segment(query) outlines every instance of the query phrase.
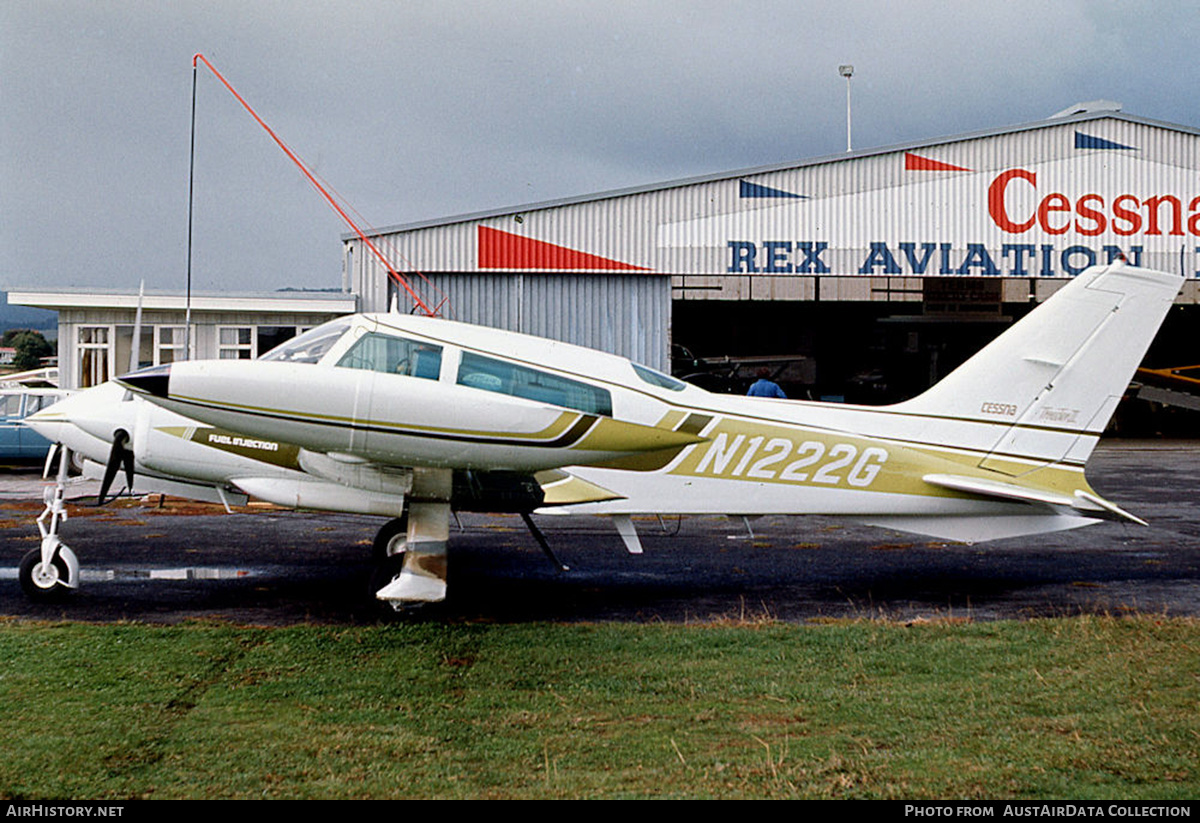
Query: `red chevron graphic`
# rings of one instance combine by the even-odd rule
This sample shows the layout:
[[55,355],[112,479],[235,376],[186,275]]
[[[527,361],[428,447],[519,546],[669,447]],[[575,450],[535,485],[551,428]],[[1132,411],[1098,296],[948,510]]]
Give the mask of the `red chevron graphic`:
[[905,153],[905,170],[914,171],[973,171],[970,169],[939,161],[910,153]]
[[547,242],[518,235],[480,225],[477,232],[478,250],[478,266],[482,269],[590,270],[618,270],[649,271],[650,269],[575,250]]

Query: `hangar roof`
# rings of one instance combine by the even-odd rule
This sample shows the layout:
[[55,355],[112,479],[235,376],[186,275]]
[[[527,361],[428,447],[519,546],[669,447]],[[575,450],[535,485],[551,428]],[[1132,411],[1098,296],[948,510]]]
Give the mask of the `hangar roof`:
[[[906,143],[856,150],[801,160],[740,169],[626,188],[493,209],[378,228],[365,232],[371,237],[504,216],[519,213],[566,206],[699,184],[898,152],[915,150],[951,143],[1010,134],[1064,125],[1106,119],[1118,120],[1200,136],[1200,129],[1128,114],[1115,109],[1085,110],[1077,114],[1063,114],[1089,108],[1093,104],[1078,104],[1046,119],[1008,126]],[[355,233],[343,233],[342,241],[358,239]]]
[[[192,311],[266,311],[295,314],[345,314],[357,311],[356,295],[340,292],[313,292],[291,291],[256,292],[193,292],[191,296]],[[39,289],[12,288],[8,293],[8,303],[56,310],[80,308],[95,309],[136,309],[139,300],[137,290],[75,288]],[[185,310],[187,303],[186,294],[181,291],[146,290],[141,304],[145,310]]]

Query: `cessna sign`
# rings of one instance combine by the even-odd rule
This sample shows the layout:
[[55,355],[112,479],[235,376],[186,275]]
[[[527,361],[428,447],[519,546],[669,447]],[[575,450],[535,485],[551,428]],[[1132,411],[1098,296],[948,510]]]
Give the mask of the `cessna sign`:
[[744,211],[663,224],[658,231],[658,249],[667,264],[689,252],[692,260],[707,257],[725,274],[945,275],[1070,277],[1093,265],[1123,257],[1135,265],[1200,275],[1200,171],[1151,161],[1132,153],[1098,152],[1038,163],[981,171],[952,166],[907,164],[904,176],[874,188],[823,197],[798,169],[795,184],[782,191],[789,197],[764,205],[760,200]]
[[1171,193],[1140,197],[1124,192],[1108,199],[1097,193],[1082,194],[1073,201],[1068,195],[1058,192],[1046,194],[1025,221],[1012,217],[1006,207],[1006,194],[1009,186],[1016,181],[1027,181],[1036,193],[1037,174],[1023,169],[1014,169],[998,174],[988,188],[988,213],[996,225],[1005,232],[1020,234],[1032,230],[1036,224],[1045,234],[1060,235],[1072,230],[1082,236],[1099,236],[1110,230],[1117,235],[1171,235],[1200,237],[1200,196],[1194,197],[1186,206],[1181,198]]

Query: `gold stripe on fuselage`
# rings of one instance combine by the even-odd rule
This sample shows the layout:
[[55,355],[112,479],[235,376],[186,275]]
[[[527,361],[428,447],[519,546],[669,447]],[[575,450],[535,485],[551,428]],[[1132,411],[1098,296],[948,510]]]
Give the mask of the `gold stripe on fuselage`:
[[[966,493],[934,486],[920,479],[928,474],[948,474],[997,480],[997,474],[978,465],[989,453],[979,450],[942,448],[893,439],[867,436],[799,426],[724,417],[703,432],[708,442],[688,448],[673,462],[652,468],[646,459],[644,468],[625,458],[604,467],[643,470],[666,469],[667,474],[750,482],[939,497],[972,497]],[[1050,490],[1072,496],[1077,489],[1090,490],[1080,468],[1045,461],[1020,461],[1024,473],[1019,478],[1004,474],[1003,481],[1025,487]]]

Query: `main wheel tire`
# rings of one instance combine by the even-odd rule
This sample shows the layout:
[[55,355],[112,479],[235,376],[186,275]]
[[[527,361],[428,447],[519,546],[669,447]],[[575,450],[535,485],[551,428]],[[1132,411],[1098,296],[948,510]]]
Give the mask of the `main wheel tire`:
[[377,563],[383,563],[389,558],[395,556],[403,557],[406,548],[408,527],[406,513],[397,518],[390,520],[381,527],[373,541],[372,548],[372,558]]
[[28,598],[39,601],[52,601],[62,599],[71,589],[65,584],[69,577],[69,569],[65,560],[56,553],[48,568],[43,566],[40,549],[35,549],[25,555],[19,566],[19,582]]

